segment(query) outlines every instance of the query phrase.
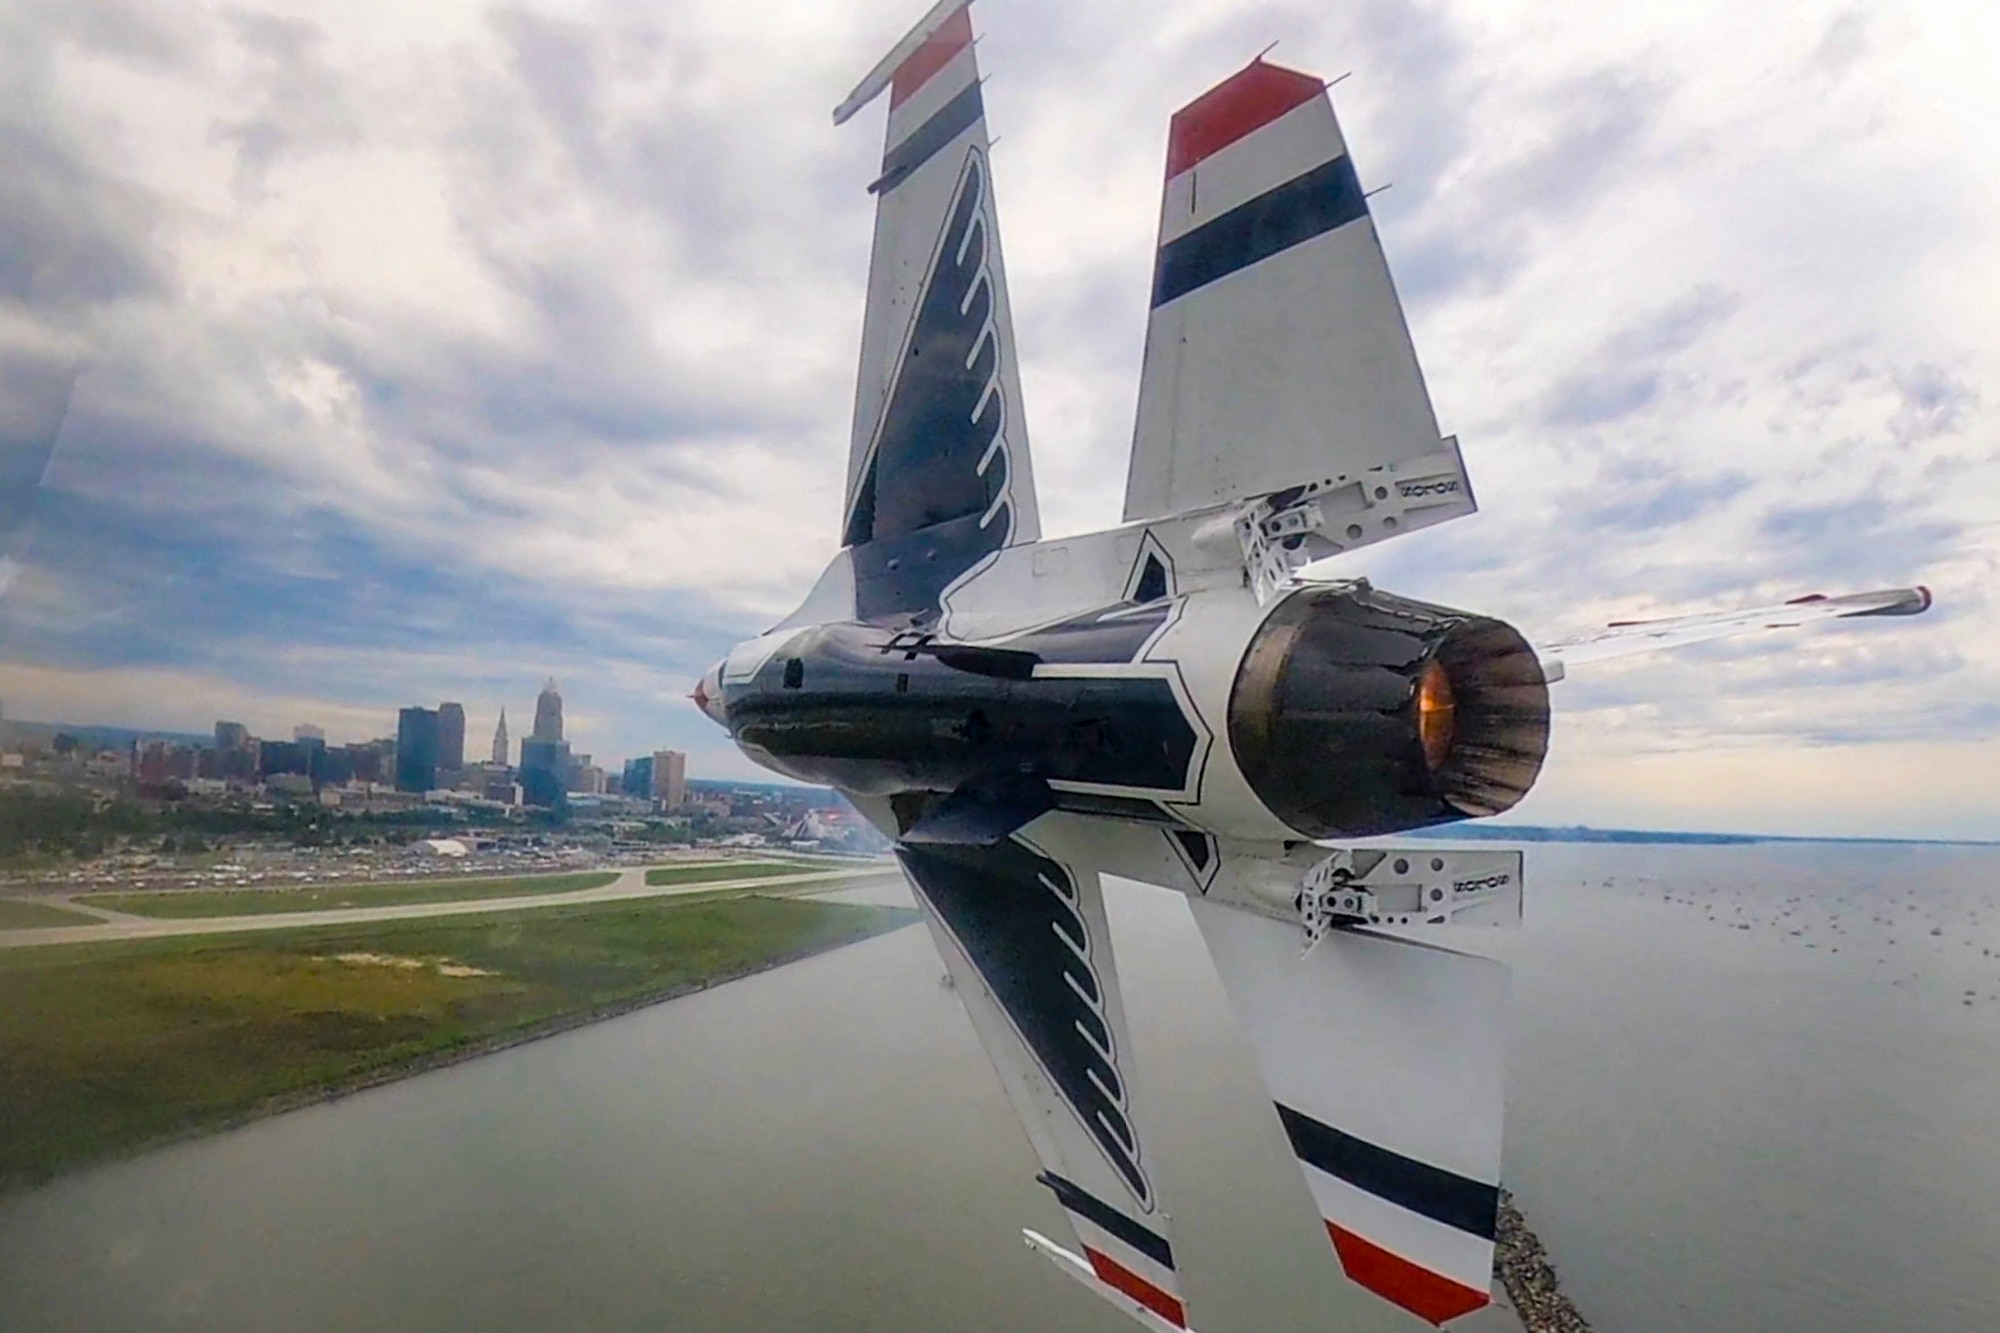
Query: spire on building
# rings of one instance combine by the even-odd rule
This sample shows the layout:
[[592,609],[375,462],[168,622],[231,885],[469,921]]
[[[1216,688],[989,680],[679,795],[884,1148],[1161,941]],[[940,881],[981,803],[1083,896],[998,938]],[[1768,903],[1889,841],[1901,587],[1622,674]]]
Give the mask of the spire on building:
[[530,738],[539,742],[560,743],[563,739],[562,699],[554,679],[549,678],[538,697],[534,725]]
[[491,762],[496,765],[505,766],[508,762],[509,743],[504,706],[502,707],[492,743]]

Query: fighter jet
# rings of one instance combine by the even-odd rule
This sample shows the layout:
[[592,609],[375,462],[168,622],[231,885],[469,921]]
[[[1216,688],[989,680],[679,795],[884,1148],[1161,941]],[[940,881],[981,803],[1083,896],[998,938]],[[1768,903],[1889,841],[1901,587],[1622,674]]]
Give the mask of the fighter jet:
[[1356,551],[1474,513],[1475,495],[1456,439],[1441,435],[1369,207],[1322,78],[1256,59],[1172,116],[1136,424],[1120,526],[1083,536],[1041,539],[968,0],[941,0],[833,113],[836,125],[889,94],[881,169],[840,550],[794,615],[728,654],[696,687],[694,700],[754,761],[794,780],[834,786],[887,835],[1076,1243],[1023,1234],[1066,1273],[1156,1333],[1189,1325],[1181,1268],[1106,920],[1104,883],[1125,880],[1187,897],[1347,1278],[1438,1326],[1490,1302],[1501,1158],[1507,970],[1469,951],[1468,927],[1520,920],[1520,853],[1385,846],[1377,839],[1510,810],[1534,785],[1550,740],[1550,688],[1572,664],[1767,627],[1918,613],[1931,603],[1922,588],[1809,598],[1728,614],[1616,625],[1572,641],[1538,642],[1501,620],[1384,591],[1350,571]]

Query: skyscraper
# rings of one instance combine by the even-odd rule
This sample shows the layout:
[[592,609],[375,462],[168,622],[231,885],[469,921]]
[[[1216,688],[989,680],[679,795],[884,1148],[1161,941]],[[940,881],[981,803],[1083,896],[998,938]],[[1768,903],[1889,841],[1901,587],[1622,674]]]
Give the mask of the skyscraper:
[[519,779],[524,803],[533,806],[561,808],[567,804],[565,773],[570,761],[566,744],[553,741],[541,741],[530,738],[522,743]]
[[440,704],[437,710],[439,731],[438,742],[438,768],[455,773],[464,769],[465,713],[460,703],[447,701]]
[[395,757],[395,788],[401,792],[422,793],[435,789],[439,750],[439,713],[419,706],[400,710]]
[[311,751],[307,741],[286,742],[271,740],[262,742],[259,750],[258,775],[265,779],[281,775],[305,775],[310,773]]
[[300,724],[294,727],[293,741],[298,742],[313,740],[324,742],[326,738],[326,734],[323,728],[312,724]]
[[685,778],[685,753],[669,750],[654,752],[652,759],[652,794],[666,809],[674,809],[684,804],[686,795]]
[[538,696],[534,724],[530,739],[539,742],[560,743],[563,739],[562,699],[555,680],[550,678]]
[[217,721],[214,729],[217,773],[222,777],[234,781],[246,781],[255,778],[257,768],[256,741],[242,723],[229,721]]
[[509,743],[504,706],[500,712],[491,750],[491,763],[497,766],[506,766],[509,762]]

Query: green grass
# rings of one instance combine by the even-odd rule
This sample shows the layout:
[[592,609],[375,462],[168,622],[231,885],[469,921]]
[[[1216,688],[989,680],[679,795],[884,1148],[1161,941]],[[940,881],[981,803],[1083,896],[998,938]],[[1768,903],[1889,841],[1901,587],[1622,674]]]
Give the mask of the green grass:
[[832,866],[796,863],[768,863],[749,862],[662,867],[647,870],[644,883],[652,887],[709,881],[729,881],[806,873],[811,871],[838,869]]
[[148,917],[177,919],[253,915],[511,897],[577,891],[605,886],[617,879],[617,872],[589,872],[508,878],[419,881],[382,884],[318,885],[291,888],[267,888],[209,891],[165,891],[79,896],[77,902]]
[[[689,904],[662,899],[463,917],[0,951],[0,1188],[28,1183],[141,1144],[224,1124],[333,1089],[370,1082],[597,1012],[618,1009],[897,927],[916,918],[911,910],[744,896]],[[339,960],[338,955],[363,953],[421,962],[413,967]],[[479,969],[476,975],[446,976],[440,963]]]
[[0,930],[10,930],[99,924],[98,918],[39,903],[0,898]]

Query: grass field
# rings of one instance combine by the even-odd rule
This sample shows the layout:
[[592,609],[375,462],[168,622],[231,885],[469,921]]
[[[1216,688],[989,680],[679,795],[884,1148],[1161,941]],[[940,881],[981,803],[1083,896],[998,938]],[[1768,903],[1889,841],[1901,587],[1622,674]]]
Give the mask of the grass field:
[[266,914],[524,896],[575,891],[605,886],[617,878],[617,872],[578,873],[487,879],[437,880],[379,884],[317,885],[294,888],[267,888],[211,891],[170,891],[85,895],[76,900],[86,904],[148,917],[177,919]]
[[0,930],[7,930],[88,925],[96,923],[96,918],[43,904],[0,898]]
[[60,946],[0,952],[0,1189],[28,1183],[138,1145],[224,1124],[343,1088],[365,1085],[546,1029],[761,969],[778,961],[874,935],[916,919],[908,909],[747,897],[685,904],[659,899],[503,914],[155,941]]
[[743,862],[732,863],[661,867],[647,870],[644,882],[649,886],[657,887],[711,880],[728,881],[807,873],[816,870],[837,870],[845,867],[823,864]]

